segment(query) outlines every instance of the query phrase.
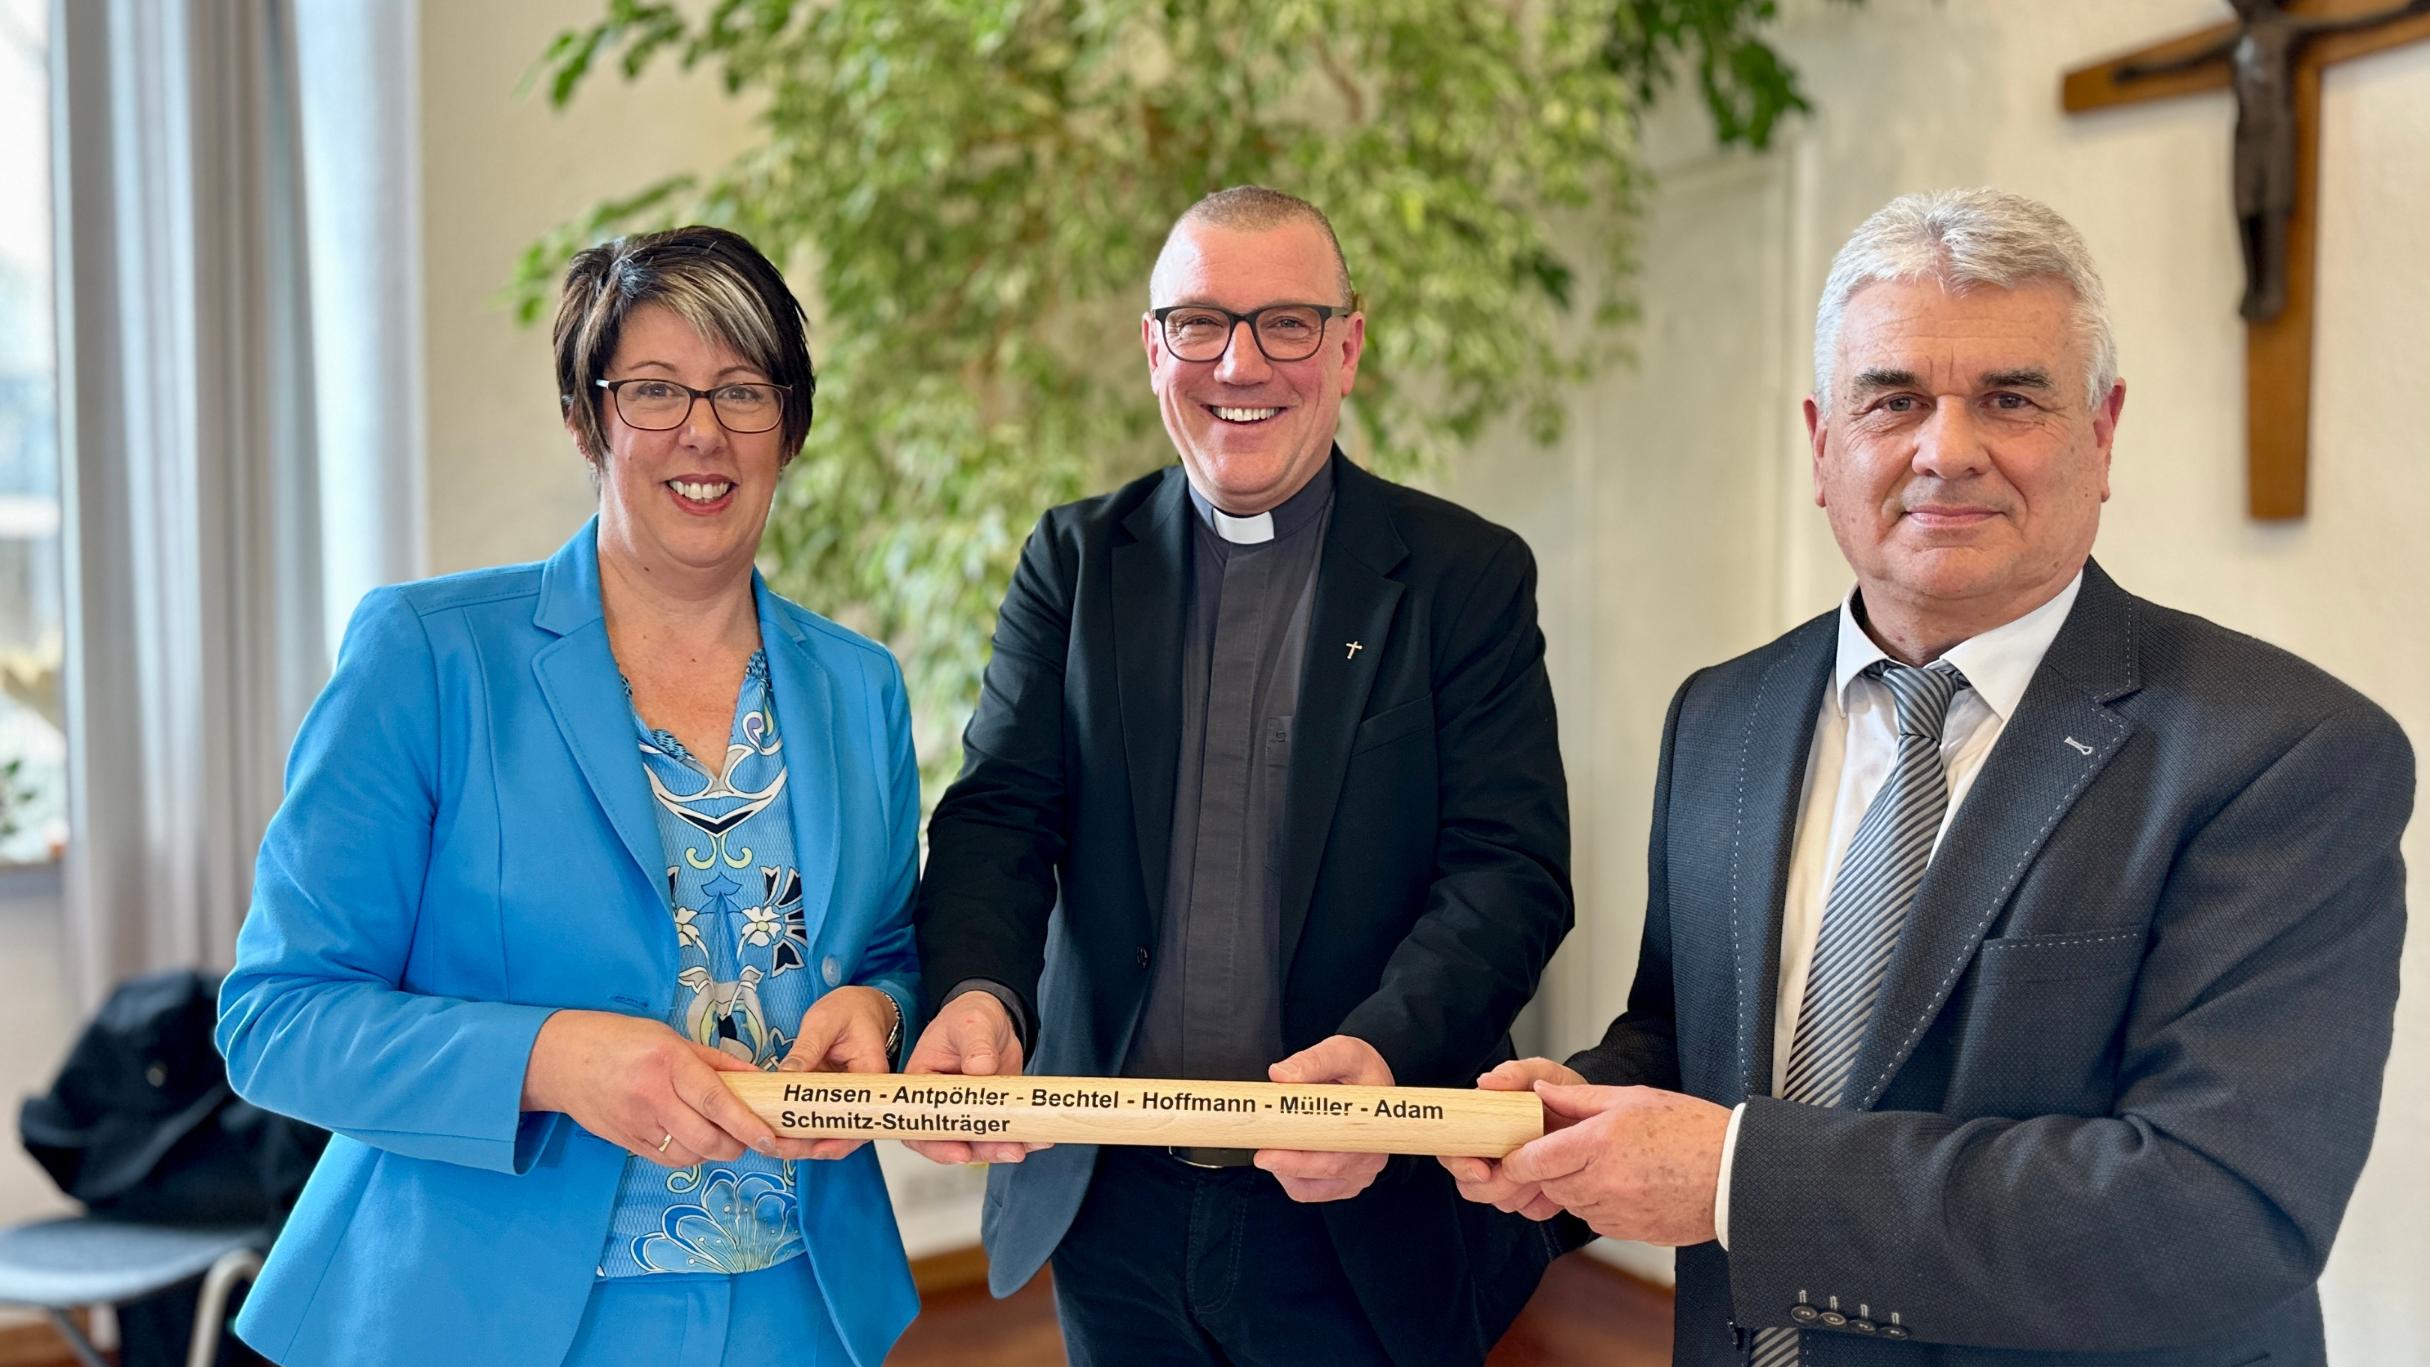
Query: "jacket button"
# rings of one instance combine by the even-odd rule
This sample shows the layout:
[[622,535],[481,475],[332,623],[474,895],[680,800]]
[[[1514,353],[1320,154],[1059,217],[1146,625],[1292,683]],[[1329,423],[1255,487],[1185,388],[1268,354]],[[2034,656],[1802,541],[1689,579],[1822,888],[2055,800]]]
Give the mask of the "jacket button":
[[821,968],[822,975],[827,985],[831,987],[839,985],[841,974],[841,966],[837,957],[831,955],[824,958]]
[[1790,1308],[1788,1314],[1792,1319],[1801,1324],[1813,1324],[1822,1318],[1822,1313],[1816,1306],[1801,1303]]
[[1901,1325],[1895,1323],[1879,1326],[1879,1331],[1884,1337],[1892,1339],[1905,1339],[1909,1337],[1910,1331]]
[[1147,969],[1151,961],[1150,950],[1145,946],[1138,946],[1135,953],[1137,967],[1143,970]]
[[1846,1327],[1861,1334],[1871,1334],[1876,1333],[1879,1327],[1871,1320],[1860,1317],[1848,1319]]
[[1842,1312],[1826,1310],[1819,1315],[1820,1323],[1827,1327],[1837,1328],[1846,1326],[1850,1320]]

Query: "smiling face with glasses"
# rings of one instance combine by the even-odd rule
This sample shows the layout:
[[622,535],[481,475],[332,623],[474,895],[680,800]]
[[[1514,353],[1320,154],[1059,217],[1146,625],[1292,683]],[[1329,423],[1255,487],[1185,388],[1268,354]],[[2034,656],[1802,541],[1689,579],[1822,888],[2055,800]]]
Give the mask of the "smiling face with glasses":
[[600,463],[602,537],[640,565],[668,563],[703,570],[747,564],[756,552],[779,471],[787,387],[770,382],[729,345],[704,333],[669,307],[651,304],[638,307],[625,319],[613,354],[594,385],[602,400],[599,416],[607,455]]
[[1193,484],[1215,505],[1238,516],[1270,510],[1303,488],[1330,455],[1343,397],[1350,392],[1363,346],[1364,320],[1348,299],[1332,302],[1341,292],[1339,267],[1327,236],[1313,223],[1289,221],[1268,229],[1244,230],[1187,221],[1175,230],[1160,258],[1151,288],[1155,304],[1142,319],[1142,337],[1165,426]]

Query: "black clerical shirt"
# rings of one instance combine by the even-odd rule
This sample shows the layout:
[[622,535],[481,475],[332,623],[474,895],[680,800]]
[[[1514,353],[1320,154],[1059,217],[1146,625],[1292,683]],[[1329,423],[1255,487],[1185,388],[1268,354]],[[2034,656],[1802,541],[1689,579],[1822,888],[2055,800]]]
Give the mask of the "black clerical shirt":
[[1128,1076],[1265,1080],[1267,1066],[1282,1056],[1279,862],[1292,737],[1318,562],[1333,499],[1330,463],[1306,486],[1263,518],[1226,517],[1193,488],[1192,566],[1183,642],[1180,735],[1163,923],[1141,1022],[1125,1071]]

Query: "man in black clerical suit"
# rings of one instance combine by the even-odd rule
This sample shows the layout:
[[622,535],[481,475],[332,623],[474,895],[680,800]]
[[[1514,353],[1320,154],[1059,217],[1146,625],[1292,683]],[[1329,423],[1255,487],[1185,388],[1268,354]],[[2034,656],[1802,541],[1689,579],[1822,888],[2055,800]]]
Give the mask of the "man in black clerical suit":
[[[1517,536],[1455,506],[1367,474],[1333,444],[1366,328],[1329,223],[1307,202],[1245,186],[1205,198],[1175,225],[1156,267],[1141,332],[1152,385],[1181,462],[1103,496],[1048,511],[1028,541],[1002,607],[963,771],[936,809],[917,921],[934,1016],[909,1061],[911,1071],[1162,1077],[1465,1087],[1512,1052],[1507,1032],[1572,918],[1566,799],[1529,551]],[[1462,1201],[1433,1161],[1336,1154],[942,1143],[917,1146],[939,1161],[991,1161],[984,1225],[994,1290],[1008,1295],[1051,1259],[1066,1344],[1075,1363],[1477,1364],[1529,1295],[1555,1247],[1545,1228]]]
[[2319,1367],[2326,1359],[2317,1280],[2371,1143],[2391,1034],[2405,921],[2401,840],[2415,791],[2412,749],[2388,713],[2316,667],[2255,639],[2131,594],[2091,558],[2124,399],[2099,277],[2081,236],[2046,206],[1989,189],[1902,195],[1860,226],[1836,258],[1817,313],[1815,390],[1806,407],[1815,492],[1856,581],[1838,609],[1686,680],[1671,703],[1656,781],[1644,945],[1626,1012],[1566,1066],[1537,1058],[1497,1067],[1487,1086],[1537,1088],[1555,1132],[1498,1162],[1445,1158],[1476,1200],[1545,1217],[1567,1209],[1604,1234],[1680,1246],[1674,1354],[1679,1367]]

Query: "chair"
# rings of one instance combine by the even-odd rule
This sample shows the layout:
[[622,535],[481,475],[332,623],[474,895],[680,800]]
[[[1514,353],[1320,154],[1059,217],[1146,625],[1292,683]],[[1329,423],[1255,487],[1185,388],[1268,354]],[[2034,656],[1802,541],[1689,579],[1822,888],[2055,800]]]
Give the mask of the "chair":
[[69,1316],[70,1309],[127,1303],[169,1289],[200,1275],[202,1282],[187,1367],[208,1367],[215,1359],[231,1293],[260,1270],[263,1233],[259,1227],[161,1225],[84,1215],[48,1219],[0,1229],[0,1302],[45,1310],[84,1367],[108,1367],[107,1361]]

